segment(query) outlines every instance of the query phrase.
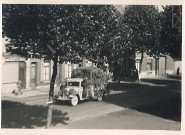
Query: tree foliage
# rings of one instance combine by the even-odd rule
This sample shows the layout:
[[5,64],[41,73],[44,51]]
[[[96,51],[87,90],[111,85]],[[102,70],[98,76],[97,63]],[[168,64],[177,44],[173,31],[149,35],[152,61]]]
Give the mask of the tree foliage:
[[151,6],[141,5],[143,6],[135,5],[131,5],[125,6],[123,15],[117,11],[115,7],[111,5],[13,5],[7,4],[3,6],[3,36],[10,38],[10,43],[7,47],[7,50],[11,52],[22,56],[26,58],[42,58],[54,61],[53,72],[50,87],[50,97],[53,97],[53,92],[55,80],[57,73],[57,62],[62,63],[66,61],[77,63],[85,58],[91,61],[101,68],[105,70],[107,69],[107,63],[109,66],[109,70],[111,70],[119,81],[120,75],[129,75],[129,70],[134,63],[134,61],[130,59],[135,56],[135,52],[139,51],[143,54],[145,52],[151,56],[159,56],[163,53],[170,53],[170,55],[174,57],[178,55],[181,48],[181,36],[173,36],[176,35],[181,35],[181,30],[171,28],[171,6],[166,6],[163,13],[159,12],[156,6],[150,5]]
[[106,39],[104,38],[105,34],[107,37],[110,31],[112,26],[108,23],[114,18],[114,10],[113,6],[109,6],[81,5],[19,5],[3,5],[3,35],[10,38],[10,44],[7,45],[7,50],[11,52],[22,56],[26,58],[43,58],[54,62],[53,68],[53,72],[50,84],[50,88],[49,97],[53,97],[53,93],[55,80],[57,73],[57,62],[63,63],[64,61],[77,62],[85,57],[90,60],[103,67],[104,63],[105,44]]
[[[159,56],[160,54],[160,47],[159,43],[160,31],[160,15],[157,8],[158,7],[152,6],[129,5],[124,8],[124,12],[123,14],[119,19],[117,25],[116,32],[117,32],[113,38],[110,51],[114,50],[111,54],[109,51],[109,65],[113,65],[113,72],[116,77],[114,78],[116,79],[120,79],[120,75],[126,77],[130,76],[130,70],[135,64],[134,60],[132,59],[135,57],[135,53],[138,51],[142,53],[146,52],[150,55],[153,56]],[[142,60],[143,56],[141,59],[142,64]]]
[[[161,34],[160,43],[162,50],[163,53],[167,53],[173,58],[181,59],[182,41],[182,6],[178,6],[174,5],[175,6],[166,6],[162,8],[164,8],[164,12],[161,12],[161,19],[162,27]],[[178,13],[179,24],[180,22],[179,27],[177,27],[173,26],[173,23],[176,23],[171,21],[175,21],[174,18],[175,13],[177,15]],[[175,7],[178,7],[179,10],[175,11],[173,11]]]
[[125,24],[129,27],[132,32],[131,37],[131,47],[135,49],[135,51],[147,52],[148,54],[153,55],[159,55],[160,51],[159,53],[160,48],[159,46],[160,28],[160,15],[157,9],[157,7],[150,5],[152,6],[144,5],[141,6],[137,5],[133,5],[129,6],[126,6],[124,15],[123,20]]

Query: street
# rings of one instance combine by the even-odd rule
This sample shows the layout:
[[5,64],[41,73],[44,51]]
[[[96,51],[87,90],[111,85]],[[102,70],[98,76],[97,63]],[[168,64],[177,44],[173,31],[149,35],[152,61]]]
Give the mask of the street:
[[127,109],[119,111],[112,113],[110,113],[94,117],[90,117],[82,120],[73,122],[68,125],[61,124],[57,124],[54,128],[81,129],[131,129],[129,130],[136,129],[156,130],[158,130],[156,129],[165,130],[180,130],[180,124],[179,120],[171,120],[165,119],[154,115],[158,115],[159,114],[151,115],[150,113],[144,112],[138,110],[132,109]]
[[[111,83],[112,87],[114,87],[114,91],[112,91],[110,95],[108,95],[104,98],[102,102],[94,101],[90,100],[81,102],[76,106],[72,107],[68,102],[63,102],[54,106],[59,106],[57,110],[53,110],[52,120],[50,128],[93,129],[137,129],[160,130],[181,130],[181,79],[172,79],[164,77],[162,78],[154,78],[142,79],[140,83],[134,82],[122,82],[119,84]],[[49,96],[46,94],[44,95],[39,95],[30,97],[26,97],[13,100],[6,98],[2,98],[2,128],[45,128],[48,110],[48,106],[45,102]]]

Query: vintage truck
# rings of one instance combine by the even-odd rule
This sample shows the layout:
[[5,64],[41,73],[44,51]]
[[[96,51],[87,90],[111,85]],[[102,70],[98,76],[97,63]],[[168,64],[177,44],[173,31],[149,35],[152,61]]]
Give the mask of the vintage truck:
[[54,96],[54,100],[57,102],[58,101],[63,101],[67,100],[70,101],[71,105],[73,106],[77,105],[79,101],[89,99],[97,99],[98,101],[102,101],[102,97],[106,95],[104,94],[109,94],[109,91],[107,91],[106,86],[108,82],[107,78],[105,73],[97,68],[89,68],[84,69],[77,69],[73,70],[72,74],[72,78],[68,79],[66,79],[65,83],[64,83],[60,86],[60,90],[58,94]]

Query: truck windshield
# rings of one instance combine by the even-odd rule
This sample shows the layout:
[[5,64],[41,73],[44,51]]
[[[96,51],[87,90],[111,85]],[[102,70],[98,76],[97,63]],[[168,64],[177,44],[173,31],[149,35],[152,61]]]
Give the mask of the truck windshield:
[[68,82],[68,86],[79,86],[79,82]]

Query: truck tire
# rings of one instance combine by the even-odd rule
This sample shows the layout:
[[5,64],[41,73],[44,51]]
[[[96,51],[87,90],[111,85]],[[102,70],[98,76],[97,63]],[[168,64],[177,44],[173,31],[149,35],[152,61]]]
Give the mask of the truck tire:
[[102,101],[102,96],[100,96],[96,99],[99,101]]
[[72,98],[74,99],[71,99],[71,104],[72,106],[76,106],[78,103],[78,97],[76,95]]

